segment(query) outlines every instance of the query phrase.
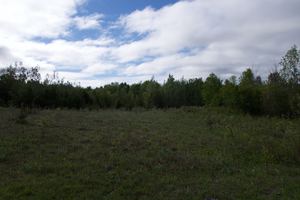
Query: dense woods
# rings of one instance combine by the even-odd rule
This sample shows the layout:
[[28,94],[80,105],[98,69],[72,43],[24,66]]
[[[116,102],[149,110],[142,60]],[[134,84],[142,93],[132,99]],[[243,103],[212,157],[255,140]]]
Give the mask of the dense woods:
[[11,66],[0,71],[0,106],[7,106],[53,108],[122,108],[131,109],[135,107],[154,108],[163,108],[187,106],[222,106],[240,110],[252,114],[260,114],[282,116],[300,116],[300,64],[299,59],[300,51],[294,45],[281,60],[279,70],[275,70],[269,74],[267,80],[262,81],[261,77],[255,75],[250,68],[246,69],[239,78],[233,76],[226,80],[222,80],[213,73],[204,80],[200,78],[185,80],[186,79],[176,80],[170,74],[168,78],[162,85],[153,79],[130,85],[126,83],[113,83],[93,89],[89,87],[85,88],[60,80],[55,76],[49,77],[42,81],[37,67],[29,69],[21,66]]

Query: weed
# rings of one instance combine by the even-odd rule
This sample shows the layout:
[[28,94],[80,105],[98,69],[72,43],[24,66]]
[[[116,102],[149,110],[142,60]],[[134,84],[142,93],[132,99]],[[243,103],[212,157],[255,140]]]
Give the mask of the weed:
[[31,115],[31,109],[27,107],[22,107],[20,110],[16,119],[16,123],[21,124],[28,124],[27,118],[29,115],[30,113]]
[[[188,199],[208,199],[212,200],[231,199],[300,199],[299,187],[300,181],[300,161],[299,157],[300,125],[299,119],[290,120],[286,119],[258,117],[252,117],[221,109],[185,107],[181,109],[150,110],[136,109],[132,111],[110,110],[91,111],[83,110],[42,110],[32,115],[30,109],[0,108],[0,127],[5,127],[0,130],[0,199],[156,199],[160,200],[167,199],[183,200]],[[19,126],[10,120],[17,115],[17,122],[23,124],[30,123],[30,126]]]

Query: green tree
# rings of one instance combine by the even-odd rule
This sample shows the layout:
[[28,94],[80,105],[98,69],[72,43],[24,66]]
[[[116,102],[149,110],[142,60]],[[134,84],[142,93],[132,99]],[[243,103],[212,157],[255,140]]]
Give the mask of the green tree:
[[296,45],[295,45],[290,48],[285,55],[281,60],[279,64],[282,68],[280,72],[281,76],[289,83],[295,85],[300,83],[300,50],[299,52]]
[[219,92],[221,88],[222,84],[222,81],[213,73],[208,76],[203,85],[203,87],[202,94],[205,105],[219,105],[221,101]]
[[201,78],[196,78],[194,79],[190,79],[186,82],[185,87],[185,93],[186,105],[191,106],[201,106],[203,105],[202,90],[203,86],[203,82]]
[[300,51],[298,50],[296,45],[295,45],[290,48],[285,55],[281,60],[279,64],[282,68],[280,71],[280,73],[282,77],[287,83],[288,95],[285,97],[289,99],[289,103],[290,113],[292,115],[300,115]]
[[161,93],[161,88],[160,84],[155,81],[153,77],[151,80],[146,81],[141,85],[143,93],[142,92],[143,102],[144,107],[149,108],[158,107],[156,108],[161,108],[163,105],[163,101]]
[[254,75],[251,69],[247,68],[242,74],[240,78],[239,90],[238,107],[244,111],[245,112],[253,114],[259,114],[261,110],[261,92],[259,87],[255,80]]
[[228,79],[227,79],[222,87],[221,91],[222,105],[233,108],[237,107],[238,99],[238,87],[236,83],[236,78],[237,77],[233,76]]
[[277,71],[269,74],[268,78],[267,83],[263,92],[263,107],[264,113],[268,114],[269,115],[285,115],[289,113],[290,112],[289,105],[289,97],[287,88],[285,86],[285,81],[280,75]]

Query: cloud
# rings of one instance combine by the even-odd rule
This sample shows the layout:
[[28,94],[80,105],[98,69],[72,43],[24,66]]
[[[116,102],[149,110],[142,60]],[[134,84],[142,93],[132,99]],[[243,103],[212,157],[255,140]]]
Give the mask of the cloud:
[[[86,1],[82,0],[57,0],[51,1],[51,4],[44,0],[40,1],[28,0],[21,1],[13,0],[2,0],[0,8],[0,46],[0,63],[1,67],[5,67],[16,61],[22,61],[25,66],[39,66],[43,76],[54,71],[58,71],[68,78],[73,78],[70,73],[64,71],[77,71],[78,75],[77,78],[90,78],[97,74],[114,67],[106,61],[102,61],[107,51],[107,46],[115,42],[112,38],[100,35],[99,38],[93,39],[88,38],[81,40],[65,40],[64,36],[72,34],[72,26],[76,25],[80,29],[90,29],[100,25],[100,21],[103,15],[98,13],[92,15],[82,16],[77,16],[78,8]],[[86,72],[89,72],[89,77],[85,72],[81,72],[84,68]]]
[[[206,74],[207,69],[217,73],[235,73],[239,72],[247,66],[253,65],[259,72],[265,72],[268,67],[272,67],[277,60],[292,44],[300,44],[300,38],[297,36],[300,32],[300,12],[299,14],[300,4],[298,0],[255,0],[246,2],[238,0],[226,0],[222,1],[214,0],[200,0],[198,1],[181,1],[175,4],[167,6],[157,10],[149,7],[143,10],[139,10],[125,16],[120,17],[119,22],[128,34],[134,34],[145,35],[142,39],[127,43],[115,50],[115,55],[121,62],[140,61],[143,63],[134,66],[130,66],[123,72],[138,74],[161,73],[175,66],[185,75],[185,68],[191,69],[190,63],[193,62],[193,68],[197,75]],[[146,62],[142,62],[144,57],[149,57],[153,57],[152,61]],[[181,52],[187,52],[184,56]]]
[[8,48],[3,46],[0,46],[0,63],[1,63],[8,66],[8,65],[12,64],[15,60],[15,59]]
[[[106,59],[109,49],[106,45],[111,43],[110,39],[104,38],[98,38],[100,39],[90,40],[68,41],[60,39],[57,39],[47,43],[32,41],[13,42],[12,40],[5,45],[14,47],[14,54],[15,58],[19,61],[23,61],[26,66],[34,66],[38,65],[43,68],[45,72],[50,73],[55,70],[61,73],[65,71],[75,71],[79,74],[77,75],[87,78],[86,73],[89,73],[90,77],[92,77],[98,74],[102,74],[107,71],[113,69],[117,66]],[[67,79],[70,77],[64,77]]]
[[78,16],[74,18],[74,22],[77,28],[81,30],[88,29],[98,29],[102,26],[100,24],[103,17],[103,15],[101,14],[92,14],[94,15],[82,16]]
[[77,7],[83,4],[85,0],[54,0],[50,2],[45,0],[36,1],[34,0],[24,0],[20,1],[14,0],[1,0],[0,13],[0,22],[1,26],[0,31],[0,37],[3,38],[13,37],[16,38],[27,38],[39,37],[54,38],[63,35],[67,34],[67,27],[71,25],[72,21],[72,17],[76,12]]
[[[255,71],[266,75],[281,57],[293,44],[300,45],[300,4],[299,0],[254,0],[250,1],[232,0],[185,0],[157,9],[149,7],[122,15],[117,21],[107,23],[106,18],[100,13],[78,12],[87,0],[53,0],[50,5],[48,1],[22,0],[1,0],[0,13],[0,63],[2,67],[12,61],[23,61],[25,65],[32,66],[39,65],[43,74],[50,73],[55,70],[67,80],[81,82],[85,87],[89,84],[103,84],[116,81],[127,81],[131,83],[149,78],[153,75],[160,81],[169,74],[174,74],[176,78],[184,77],[188,78],[199,77],[206,77],[210,72],[214,72],[223,78],[233,74],[238,75],[247,67],[252,67]],[[93,38],[88,34],[93,31]],[[114,26],[107,27],[108,23]],[[84,34],[85,39],[81,39]]]

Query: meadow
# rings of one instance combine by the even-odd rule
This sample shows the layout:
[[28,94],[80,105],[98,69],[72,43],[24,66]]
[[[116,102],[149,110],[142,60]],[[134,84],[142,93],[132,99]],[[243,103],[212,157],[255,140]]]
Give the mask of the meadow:
[[130,200],[141,199],[183,199],[223,200],[230,199],[300,199],[300,119],[288,119],[273,117],[255,117],[221,108],[208,108],[184,107],[177,109],[135,109],[131,111],[121,110],[44,110],[34,109],[28,110],[12,108],[0,108],[0,199],[126,199]]

